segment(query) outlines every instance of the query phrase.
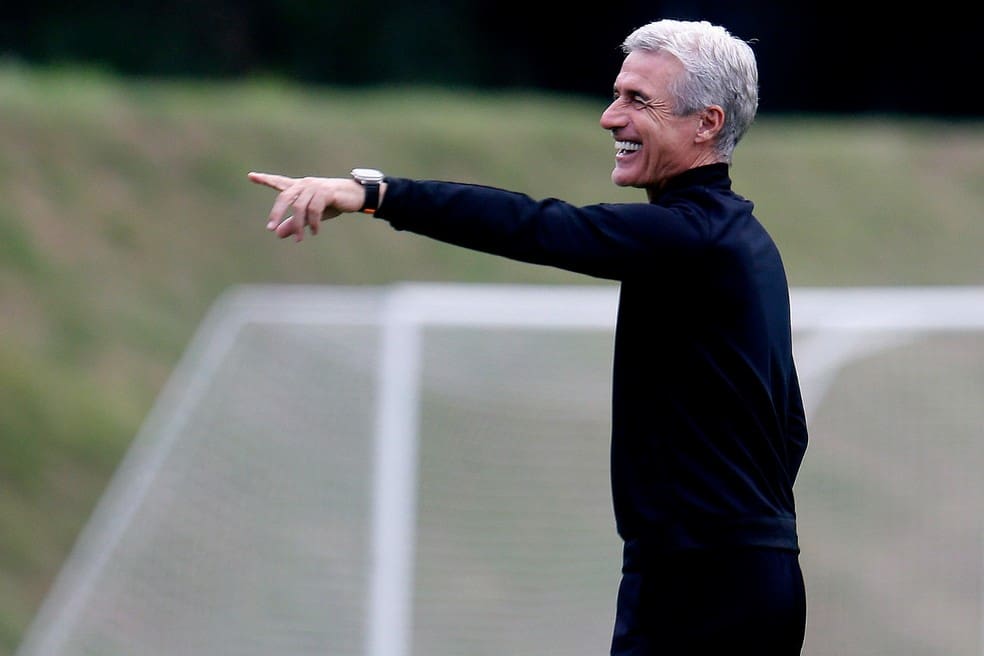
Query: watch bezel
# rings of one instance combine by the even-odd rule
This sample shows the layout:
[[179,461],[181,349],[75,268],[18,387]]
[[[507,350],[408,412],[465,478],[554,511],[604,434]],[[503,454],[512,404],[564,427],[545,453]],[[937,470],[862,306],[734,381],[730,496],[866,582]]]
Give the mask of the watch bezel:
[[376,169],[366,168],[354,168],[351,172],[352,177],[362,184],[380,183],[384,181],[385,176],[382,172]]

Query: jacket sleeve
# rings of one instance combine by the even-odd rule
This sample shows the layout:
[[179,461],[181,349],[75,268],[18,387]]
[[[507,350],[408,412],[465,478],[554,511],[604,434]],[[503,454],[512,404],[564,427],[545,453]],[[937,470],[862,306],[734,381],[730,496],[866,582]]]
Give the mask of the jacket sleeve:
[[677,259],[702,247],[707,241],[707,226],[700,213],[685,206],[670,208],[643,203],[599,204],[578,207],[556,199],[535,200],[525,194],[473,184],[388,178],[386,195],[375,216],[388,221],[396,230],[406,230],[470,249],[531,263],[552,266],[601,278],[619,280],[643,271],[651,272],[668,258]]

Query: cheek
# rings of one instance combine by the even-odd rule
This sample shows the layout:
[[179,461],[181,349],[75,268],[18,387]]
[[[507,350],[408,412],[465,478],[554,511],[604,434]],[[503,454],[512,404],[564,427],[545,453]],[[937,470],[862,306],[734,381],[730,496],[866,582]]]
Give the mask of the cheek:
[[653,148],[666,144],[671,132],[671,125],[665,120],[658,116],[647,115],[640,121],[639,130],[642,136],[646,150],[651,152]]

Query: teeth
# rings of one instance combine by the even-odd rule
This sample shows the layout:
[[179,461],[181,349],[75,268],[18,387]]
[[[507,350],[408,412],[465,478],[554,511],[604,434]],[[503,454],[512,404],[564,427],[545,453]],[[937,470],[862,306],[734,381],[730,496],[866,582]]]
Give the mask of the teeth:
[[641,144],[633,142],[625,141],[615,141],[615,149],[618,151],[637,151],[641,148]]

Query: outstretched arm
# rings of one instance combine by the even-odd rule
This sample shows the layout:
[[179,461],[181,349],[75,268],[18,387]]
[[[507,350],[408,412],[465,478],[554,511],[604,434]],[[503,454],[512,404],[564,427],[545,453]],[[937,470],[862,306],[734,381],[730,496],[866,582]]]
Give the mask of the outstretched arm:
[[[313,236],[318,233],[321,221],[333,218],[343,213],[359,211],[365,200],[365,191],[361,184],[350,178],[327,178],[313,177],[293,178],[281,175],[257,172],[249,172],[248,179],[253,182],[279,191],[268,217],[267,228],[283,239],[294,235],[296,242],[303,239],[305,226],[309,227]],[[386,183],[381,183],[379,197],[380,204],[385,193]]]

